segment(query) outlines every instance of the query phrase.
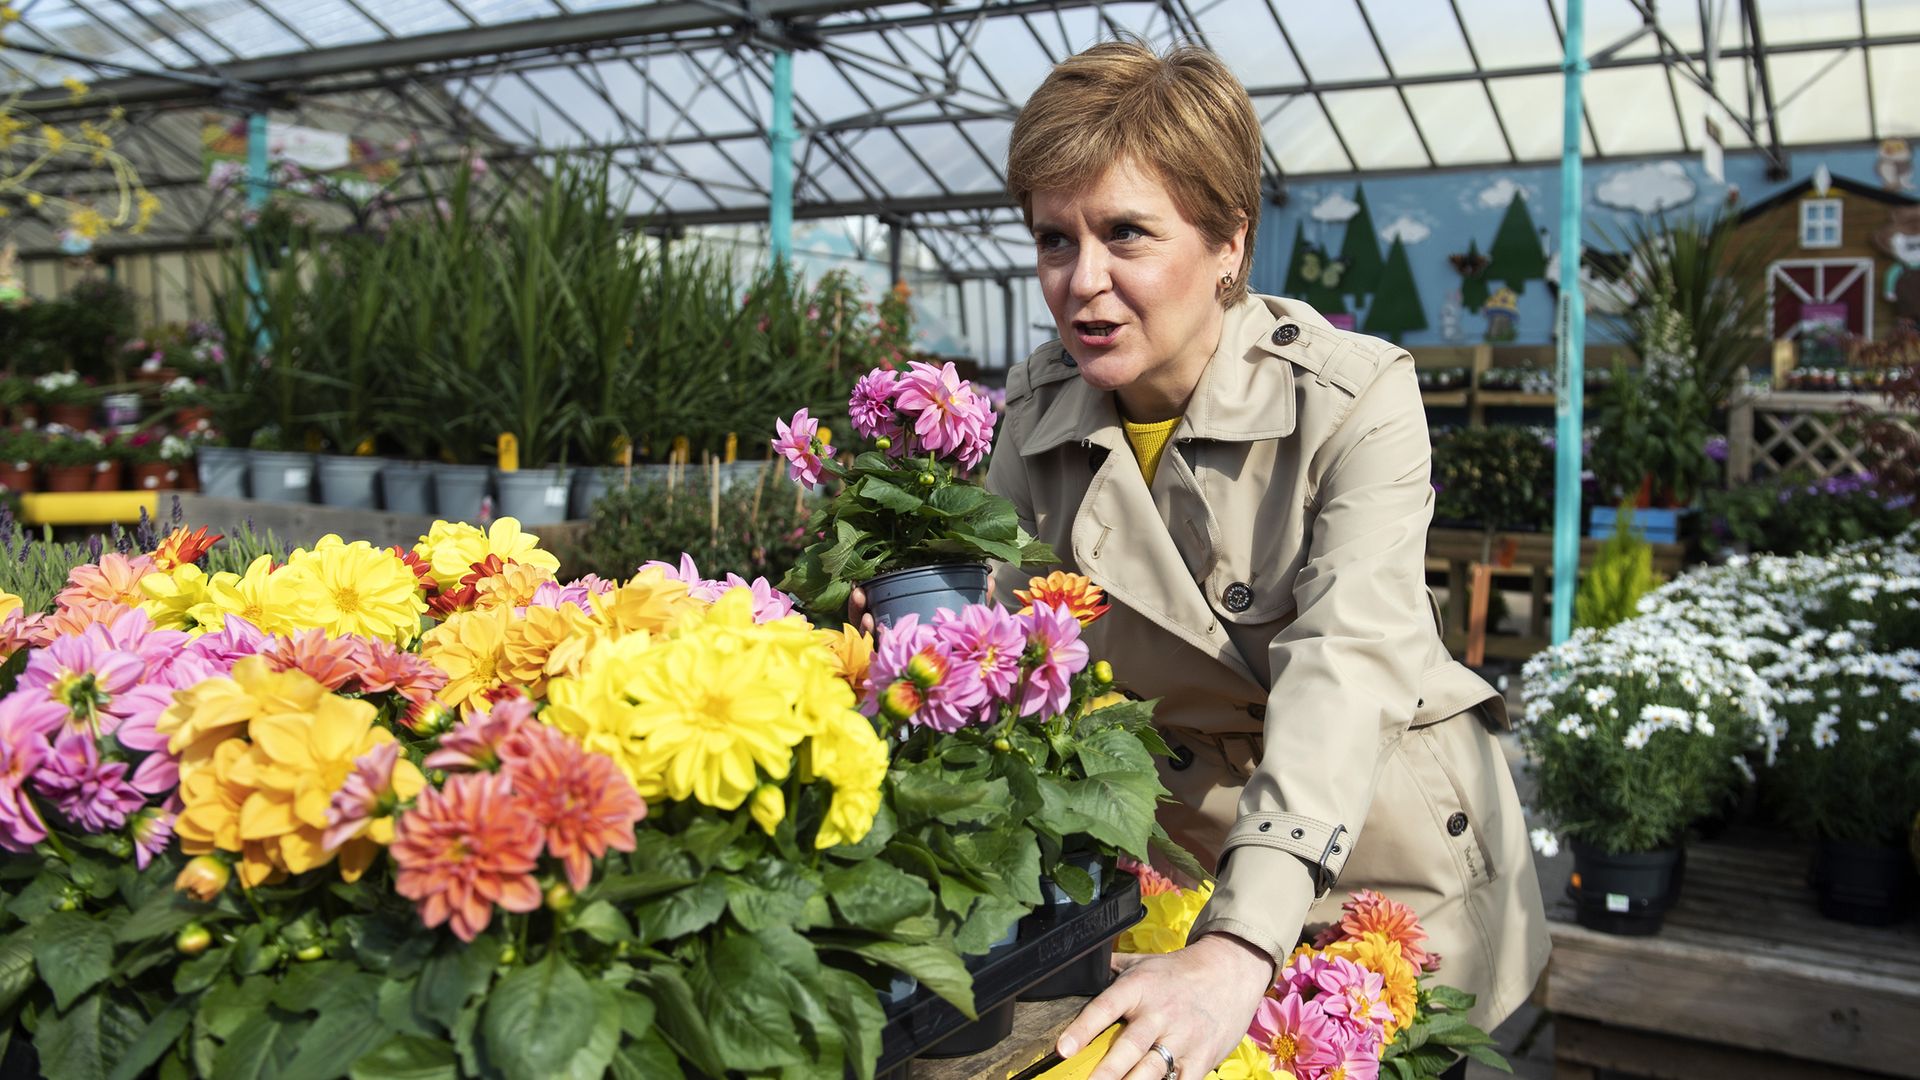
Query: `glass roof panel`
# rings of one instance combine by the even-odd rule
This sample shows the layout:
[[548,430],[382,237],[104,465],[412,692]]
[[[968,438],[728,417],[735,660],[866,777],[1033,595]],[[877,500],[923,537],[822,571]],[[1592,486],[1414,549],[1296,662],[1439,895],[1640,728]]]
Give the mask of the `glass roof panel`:
[[1450,8],[1432,0],[1361,0],[1386,50],[1388,60],[1397,76],[1414,76],[1471,71],[1474,66],[1459,25]]
[[952,124],[929,124],[896,128],[893,133],[918,152],[920,158],[939,171],[939,179],[946,188],[955,192],[997,191],[1005,185],[992,168],[970,147]]
[[1760,0],[1760,17],[1763,40],[1772,45],[1811,41],[1831,41],[1853,39],[1860,35],[1859,0]]
[[1547,0],[1532,3],[1526,0],[1458,0],[1462,20],[1483,65],[1492,68],[1560,63],[1563,49],[1548,12]]
[[[1618,155],[1677,151],[1683,148],[1671,93],[1663,69],[1656,67],[1597,70],[1589,73],[1586,82],[1587,107],[1597,139],[1606,153]],[[1553,99],[1559,104],[1560,94],[1556,92]]]
[[[1783,142],[1790,143],[1831,142],[1872,138],[1866,104],[1866,76],[1864,59],[1858,49],[1844,52],[1813,52],[1770,56],[1769,65],[1775,81],[1775,92]],[[1913,112],[1913,99],[1878,99],[1895,112]]]
[[1518,156],[1524,161],[1550,160],[1558,156],[1562,146],[1563,96],[1562,79],[1558,76],[1527,76],[1490,80],[1490,89]]
[[1410,168],[1429,164],[1413,124],[1395,91],[1391,89],[1333,92],[1324,95],[1327,107],[1360,169]]
[[1409,86],[1405,91],[1416,121],[1425,134],[1437,164],[1450,165],[1509,161],[1508,153],[1486,92],[1478,82]]
[[[1586,46],[1591,53],[1612,47],[1622,40],[1639,35],[1632,43],[1620,49],[1615,55],[1623,57],[1647,57],[1658,53],[1658,38],[1651,33],[1641,33],[1646,20],[1627,0],[1586,0],[1584,8]],[[1566,0],[1553,0],[1560,26],[1566,26]],[[1665,13],[1668,20],[1678,15],[1672,4]]]
[[1283,170],[1290,174],[1312,174],[1348,171],[1353,167],[1321,109],[1311,95],[1296,95],[1275,112],[1265,103],[1273,99],[1255,100],[1256,108],[1265,119],[1262,126],[1269,146],[1273,148]]
[[1208,39],[1233,71],[1248,87],[1297,86],[1305,81],[1305,75],[1286,44],[1264,0],[1219,0],[1219,2],[1196,6],[1195,14]]
[[1920,108],[1911,107],[1913,102],[1920,102],[1920,45],[1891,46],[1872,49],[1873,90],[1880,129],[1878,137],[1920,137]]
[[1381,78],[1388,73],[1373,45],[1354,0],[1272,0],[1312,80],[1323,81]]
[[1874,0],[1865,16],[1868,31],[1876,35],[1909,34],[1920,33],[1920,0]]

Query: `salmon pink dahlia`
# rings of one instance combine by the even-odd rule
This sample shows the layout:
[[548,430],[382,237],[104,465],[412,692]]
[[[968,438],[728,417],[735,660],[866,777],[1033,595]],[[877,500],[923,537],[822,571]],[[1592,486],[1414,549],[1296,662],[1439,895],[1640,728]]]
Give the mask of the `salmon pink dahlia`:
[[488,927],[494,906],[521,914],[541,906],[542,893],[533,875],[544,842],[540,824],[512,794],[510,776],[468,772],[448,777],[444,788],[424,790],[414,808],[401,816],[390,854],[398,868],[395,890],[416,903],[424,925],[435,928],[445,922],[462,941],[470,942]]
[[517,796],[544,832],[547,852],[562,864],[573,892],[582,892],[591,881],[592,859],[604,856],[609,848],[630,852],[635,849],[634,825],[645,816],[648,807],[610,757],[588,751],[554,728],[543,728],[531,742],[531,753],[514,765],[509,775]]

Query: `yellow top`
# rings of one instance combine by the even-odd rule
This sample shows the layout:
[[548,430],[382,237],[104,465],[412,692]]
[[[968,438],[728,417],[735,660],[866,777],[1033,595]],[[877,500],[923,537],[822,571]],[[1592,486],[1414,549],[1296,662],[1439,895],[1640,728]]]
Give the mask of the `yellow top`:
[[1152,485],[1163,453],[1180,418],[1176,417],[1169,420],[1153,423],[1138,423],[1122,420],[1126,437],[1133,450],[1147,484]]

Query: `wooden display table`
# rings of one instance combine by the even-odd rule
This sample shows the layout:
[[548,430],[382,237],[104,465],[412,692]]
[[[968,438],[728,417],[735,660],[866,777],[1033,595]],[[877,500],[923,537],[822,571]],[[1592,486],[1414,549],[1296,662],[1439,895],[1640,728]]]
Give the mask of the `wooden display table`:
[[1920,1077],[1920,922],[1868,929],[1820,917],[1806,879],[1808,851],[1757,836],[1690,846],[1682,895],[1658,936],[1635,938],[1602,934],[1574,925],[1572,906],[1559,889],[1547,898],[1554,949],[1544,986],[1544,1006],[1553,1012],[1557,1076],[1563,1080],[1591,1080],[1599,1069],[1650,1078]]
[[[1553,565],[1552,532],[1496,533],[1493,548],[1496,556],[1511,543],[1514,558],[1508,566],[1495,566],[1494,577],[1527,577],[1532,601],[1526,633],[1518,636],[1488,634],[1487,656],[1504,659],[1525,659],[1548,647],[1548,601]],[[1446,614],[1446,644],[1457,655],[1464,652],[1467,634],[1468,568],[1482,558],[1483,534],[1477,529],[1432,527],[1427,540],[1427,567],[1446,572],[1449,597]],[[1653,571],[1670,579],[1679,572],[1686,552],[1684,544],[1653,544]],[[1583,537],[1581,544],[1581,567],[1589,567],[1602,541]]]
[[1002,1078],[1017,1075],[1050,1055],[1059,1035],[1091,998],[1069,997],[1043,1002],[1023,1002],[1017,1006],[1012,1034],[991,1049],[971,1056],[954,1058],[922,1058],[911,1062],[910,1080],[976,1080],[980,1078]]

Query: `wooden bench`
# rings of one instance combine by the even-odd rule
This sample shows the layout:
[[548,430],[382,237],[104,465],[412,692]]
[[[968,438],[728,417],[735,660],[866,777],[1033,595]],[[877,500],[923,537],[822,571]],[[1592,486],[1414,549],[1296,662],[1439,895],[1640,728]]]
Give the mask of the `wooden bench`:
[[[1518,636],[1488,634],[1487,656],[1504,659],[1526,659],[1548,646],[1549,593],[1553,567],[1552,536],[1550,532],[1496,533],[1492,547],[1497,561],[1502,551],[1510,547],[1514,556],[1508,565],[1494,567],[1495,578],[1527,578],[1532,602],[1526,632]],[[1465,652],[1468,621],[1467,616],[1469,565],[1481,561],[1484,535],[1479,530],[1433,527],[1428,534],[1427,567],[1432,571],[1445,573],[1448,592],[1445,639],[1450,650],[1457,654]],[[1681,570],[1685,554],[1684,544],[1653,544],[1653,567],[1656,573],[1670,579]],[[1581,539],[1580,567],[1590,566],[1603,540]]]
[[1636,938],[1607,935],[1579,927],[1564,894],[1547,896],[1554,949],[1543,989],[1543,1005],[1553,1013],[1556,1075],[1561,1080],[1592,1080],[1603,1070],[1650,1078],[1920,1077],[1920,925],[1912,920],[1890,928],[1859,927],[1822,918],[1805,883],[1809,852],[1753,833],[1738,840],[1690,845],[1681,898],[1657,936]]

